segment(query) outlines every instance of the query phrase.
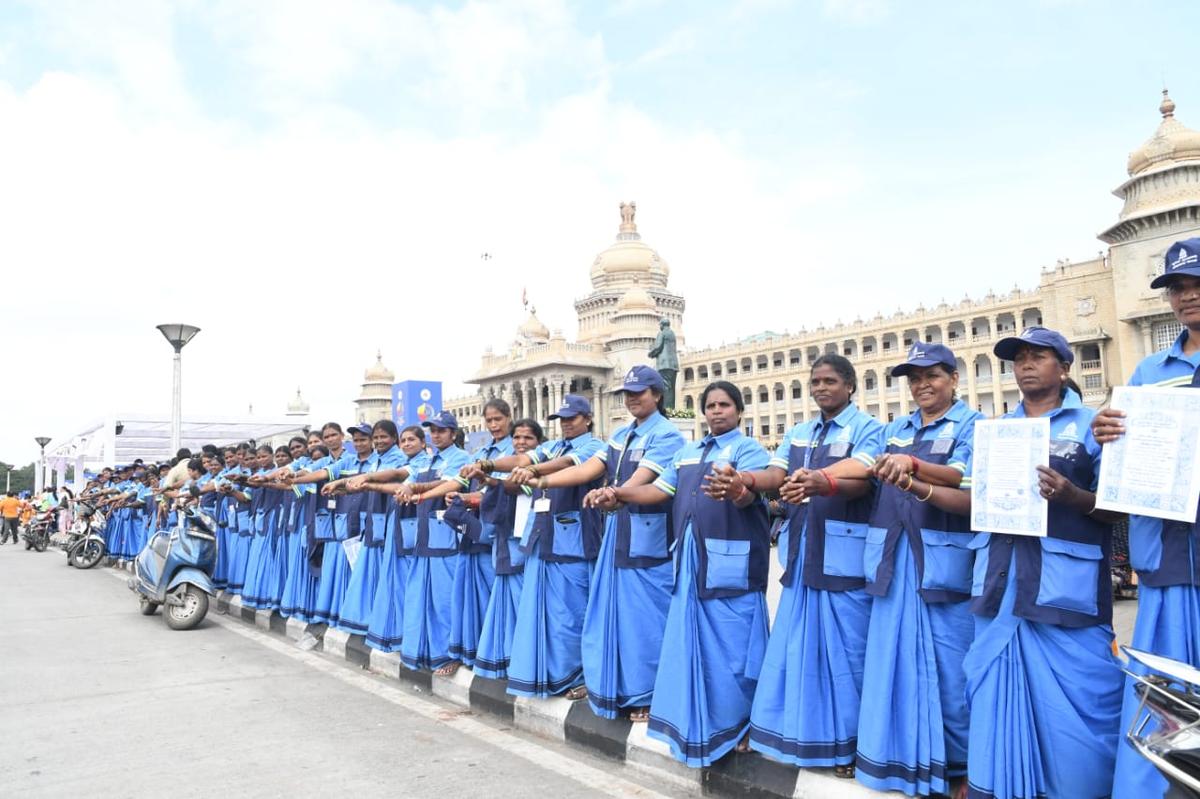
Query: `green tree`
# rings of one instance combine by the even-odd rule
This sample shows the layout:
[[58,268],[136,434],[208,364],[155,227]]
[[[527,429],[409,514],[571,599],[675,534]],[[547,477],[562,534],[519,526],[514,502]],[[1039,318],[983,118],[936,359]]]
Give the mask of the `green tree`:
[[31,463],[23,467],[18,468],[6,462],[0,462],[0,490],[3,490],[6,482],[11,490],[18,493],[25,491],[33,492],[35,464]]

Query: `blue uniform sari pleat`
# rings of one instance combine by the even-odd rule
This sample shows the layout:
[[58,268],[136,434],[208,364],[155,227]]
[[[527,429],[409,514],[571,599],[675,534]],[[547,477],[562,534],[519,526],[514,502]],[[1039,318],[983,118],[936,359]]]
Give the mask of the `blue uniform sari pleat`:
[[366,636],[366,643],[373,648],[385,652],[398,652],[403,638],[404,602],[407,583],[415,561],[414,556],[397,554],[396,537],[399,533],[399,524],[388,523],[380,564],[380,570]]
[[1074,629],[1030,621],[1014,615],[1016,567],[1010,569],[1005,593],[995,618],[976,617],[976,638],[964,662],[971,716],[969,750],[969,796],[973,799],[1030,799],[1041,796],[1098,799],[1110,796],[1117,745],[1123,673],[1112,651],[1112,629],[1104,624]]
[[856,757],[856,779],[875,790],[897,790],[913,796],[950,792],[950,779],[966,773],[968,725],[964,675],[962,663],[973,636],[973,619],[967,602],[926,604],[919,594],[914,557],[906,536],[901,534],[895,549],[894,573],[886,596],[874,597],[868,631]]
[[350,567],[341,541],[325,541],[322,546],[322,562],[313,614],[317,622],[336,625],[339,620],[346,589],[350,578]]
[[401,661],[407,667],[413,670],[438,668],[454,659],[450,654],[451,620],[451,597],[454,589],[456,562],[460,555],[455,554],[447,557],[416,557],[406,587],[404,602],[404,622],[401,646]]
[[231,539],[230,543],[231,549],[228,570],[228,580],[227,589],[230,593],[241,594],[244,589],[249,552],[253,537],[250,525],[250,517],[248,513],[239,511],[236,515],[236,533],[232,531],[233,525],[231,520]]
[[810,588],[801,581],[805,544],[802,538],[793,583],[783,588],[760,674],[751,715],[750,747],[774,759],[802,767],[829,767],[851,763],[856,750],[866,643],[873,598],[862,589],[831,591]]
[[620,709],[649,705],[653,694],[666,618],[670,604],[673,582],[673,562],[646,568],[616,568],[617,514],[609,514],[591,585],[581,638],[582,661],[589,702],[594,712],[603,718],[616,718]]
[[[231,532],[228,521],[226,520],[224,506],[215,515],[218,519],[218,524],[215,535],[217,545],[212,576],[212,581],[215,588],[219,590],[225,589],[228,584],[229,565],[232,548],[231,535],[236,538],[236,530]],[[167,525],[171,524],[170,518]]]
[[523,589],[523,573],[496,575],[484,616],[474,668],[476,674],[493,679],[506,679],[510,661],[517,614]]
[[698,592],[698,559],[696,538],[689,522],[680,546],[678,575],[665,626],[648,727],[648,736],[667,742],[676,758],[691,767],[707,767],[733,749],[749,729],[751,708],[768,636],[768,616],[764,593],[753,591],[734,597],[701,599]]
[[583,684],[583,672],[581,643],[583,623],[587,607],[593,564],[587,561],[557,563],[544,561],[540,556],[541,541],[537,541],[527,554],[520,600],[513,634],[508,673],[508,693],[520,696],[546,698]]
[[[1183,584],[1163,587],[1148,586],[1143,583],[1138,587],[1138,607],[1131,644],[1131,648],[1160,655],[1200,668],[1200,587]],[[1122,737],[1118,746],[1112,795],[1114,799],[1137,799],[1163,795],[1167,789],[1167,782],[1153,765],[1136,751],[1131,744]],[[1133,691],[1133,678],[1126,678],[1123,694],[1120,728],[1122,736],[1135,719],[1140,702]],[[1136,663],[1129,663],[1129,669],[1144,674],[1145,668]],[[1152,731],[1155,725],[1151,721],[1145,731]]]
[[481,633],[495,575],[491,552],[476,553],[460,553],[456,558],[456,565],[451,606],[451,634],[449,651],[451,656],[469,666],[474,665]]
[[384,550],[379,547],[369,547],[363,546],[359,551],[358,557],[350,572],[350,577],[346,588],[337,623],[339,629],[351,634],[366,634],[369,626]]
[[270,547],[270,535],[266,527],[266,514],[255,514],[253,518],[254,530],[247,553],[246,567],[242,595],[242,604],[252,608],[263,607],[263,598],[261,594],[261,586],[263,579],[263,574]]
[[303,497],[296,500],[294,507],[295,516],[292,531],[288,533],[286,547],[286,577],[280,604],[280,614],[307,623],[315,621],[314,609],[317,595],[317,577],[313,575],[308,563],[306,530],[309,510]]

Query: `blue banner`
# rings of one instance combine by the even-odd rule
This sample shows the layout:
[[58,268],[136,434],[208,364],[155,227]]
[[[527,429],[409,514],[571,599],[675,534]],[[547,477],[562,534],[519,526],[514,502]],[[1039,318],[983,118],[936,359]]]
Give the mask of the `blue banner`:
[[392,384],[392,417],[399,429],[411,425],[418,425],[442,410],[442,386],[440,382],[428,381],[409,380]]

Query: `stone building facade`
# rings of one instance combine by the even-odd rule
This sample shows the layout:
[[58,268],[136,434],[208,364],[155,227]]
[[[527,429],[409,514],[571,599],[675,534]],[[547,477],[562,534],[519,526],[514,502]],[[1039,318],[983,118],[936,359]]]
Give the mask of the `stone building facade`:
[[604,394],[632,363],[646,363],[658,316],[666,316],[680,335],[680,370],[676,407],[695,410],[694,434],[705,432],[698,397],[710,380],[727,379],[741,388],[746,404],[746,430],[768,446],[777,446],[790,426],[820,413],[808,392],[809,365],[824,352],[842,353],[855,364],[859,377],[858,405],[885,421],[914,409],[905,379],[889,373],[915,341],[945,343],[958,357],[961,397],[989,417],[1006,412],[1020,400],[1010,365],[991,354],[996,339],[1038,323],[1064,332],[1076,353],[1072,374],[1089,405],[1102,405],[1145,355],[1170,345],[1180,330],[1162,293],[1147,288],[1152,277],[1163,270],[1163,254],[1174,240],[1200,235],[1200,134],[1185,127],[1174,116],[1175,106],[1164,90],[1158,127],[1153,136],[1128,157],[1127,178],[1113,193],[1124,202],[1116,221],[1098,235],[1109,249],[1082,263],[1063,261],[1041,273],[1037,287],[962,301],[783,335],[767,332],[727,345],[686,350],[681,332],[684,300],[667,289],[668,266],[637,235],[630,208],[625,205],[617,242],[598,256],[592,266],[593,293],[575,303],[580,322],[578,343],[566,342],[558,331],[550,335],[531,312],[508,353],[484,355],[481,369],[469,380],[480,385],[482,394],[445,403],[469,427],[480,429],[481,397],[501,396],[516,404],[518,412],[542,420],[563,393],[574,390],[592,397],[606,431],[625,417],[622,405]]

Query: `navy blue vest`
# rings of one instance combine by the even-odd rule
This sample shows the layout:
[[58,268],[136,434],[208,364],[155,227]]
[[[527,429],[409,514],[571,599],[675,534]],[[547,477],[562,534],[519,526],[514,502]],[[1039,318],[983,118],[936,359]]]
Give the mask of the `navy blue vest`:
[[[620,568],[647,568],[661,565],[668,562],[674,542],[671,507],[673,502],[653,505],[628,504],[616,512],[616,522],[615,567]],[[641,450],[618,450],[610,444],[606,462],[606,479],[608,485],[617,486],[622,485],[639,469]]]
[[712,464],[702,457],[700,463],[677,466],[677,485],[673,504],[674,542],[682,541],[689,522],[696,542],[698,558],[697,592],[702,599],[739,596],[751,592],[765,591],[768,576],[770,551],[770,526],[765,502],[758,499],[740,510],[732,501],[712,499],[702,491],[704,476],[711,472]]
[[[437,497],[423,500],[417,504],[416,517],[417,521],[415,545],[413,551],[418,557],[449,557],[459,553],[458,534],[454,527],[443,519],[438,518],[438,511],[446,509],[444,497]],[[414,477],[416,482],[441,482],[442,478],[437,470],[430,469]]]
[[[866,593],[876,596],[886,596],[893,575],[895,550],[901,535],[906,535],[913,554],[920,586],[919,593],[926,603],[958,602],[969,600],[974,554],[969,545],[973,536],[969,529],[969,517],[946,513],[929,502],[919,502],[916,496],[886,482],[877,490],[864,550],[864,572],[868,579]],[[930,464],[944,465],[953,451],[954,439],[935,437],[940,427],[914,430],[914,443],[906,448],[888,444],[886,452],[910,454]]]
[[[586,484],[552,489],[535,493],[535,498],[548,497],[550,501],[550,511],[536,514],[532,530],[524,543],[524,553],[531,553],[535,545],[540,545],[538,553],[542,561],[560,563],[595,560],[598,555],[604,525],[602,512],[594,508],[582,508],[583,500],[588,492],[603,485],[603,477]],[[571,453],[569,443],[556,453],[555,458]]]
[[[1048,538],[981,533],[970,542],[976,554],[973,572],[971,610],[980,615],[993,616],[998,612],[1015,552],[1016,582],[1015,615],[1033,621],[1068,627],[1081,627],[1112,623],[1112,588],[1109,562],[1111,551],[1111,526],[1079,513],[1060,503],[1050,502],[1048,513]],[[1078,486],[1089,487],[1094,478],[1091,460],[1083,444],[1057,439],[1051,445],[1050,466]]]
[[[864,587],[863,554],[873,496],[869,493],[858,499],[850,500],[840,495],[811,497],[807,503],[793,504],[779,501],[788,519],[787,560],[781,583],[789,587],[794,583],[801,539],[806,539],[802,573],[803,584],[814,589],[837,591],[860,589]],[[825,421],[806,465],[804,451],[794,446],[790,448],[788,468],[789,475],[799,468],[822,469],[851,456],[853,444],[847,440],[829,443],[824,440],[831,426]]]

